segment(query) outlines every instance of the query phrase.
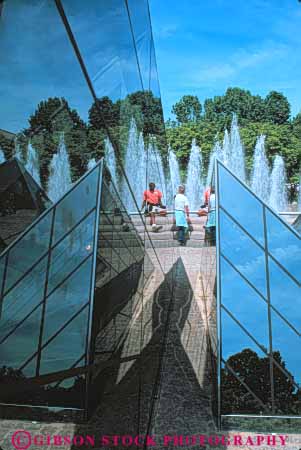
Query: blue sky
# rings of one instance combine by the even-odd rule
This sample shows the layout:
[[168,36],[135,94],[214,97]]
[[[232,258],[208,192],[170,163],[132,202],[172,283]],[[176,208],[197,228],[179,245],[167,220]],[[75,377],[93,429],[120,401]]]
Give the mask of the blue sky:
[[301,111],[301,3],[295,0],[149,0],[151,12],[158,67],[165,118],[171,117],[171,107],[182,95],[189,94],[198,95],[202,103],[205,98],[223,94],[228,87],[237,86],[249,90],[254,94],[265,96],[270,90],[276,90],[285,94],[292,105],[292,116]]

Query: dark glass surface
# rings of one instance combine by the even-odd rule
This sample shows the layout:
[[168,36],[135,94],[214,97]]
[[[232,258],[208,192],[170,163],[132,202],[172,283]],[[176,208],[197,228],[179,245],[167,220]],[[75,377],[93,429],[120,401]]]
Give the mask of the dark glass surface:
[[9,251],[5,284],[5,292],[23,276],[28,272],[31,268],[49,249],[50,235],[53,213],[51,209],[43,218],[20,239]]
[[94,210],[71,232],[51,251],[51,256],[48,280],[47,292],[48,294],[67,277],[88,257],[93,253],[94,245],[95,223],[96,215]]
[[301,284],[300,264],[301,264],[301,239],[299,235],[287,227],[275,214],[268,210],[266,210],[268,245],[268,250],[277,261]]
[[247,235],[243,232],[239,226],[235,224],[223,210],[220,210],[219,219],[221,242],[220,248],[222,254],[224,254],[237,269],[240,273],[246,277],[249,281],[262,295],[266,297],[266,280],[265,255],[263,250]]
[[[5,398],[5,403],[20,402],[24,404],[75,407],[85,407],[86,379],[82,373],[74,378],[69,369],[85,366],[87,354],[91,363],[96,362],[95,381],[88,398],[98,399],[99,390],[102,395],[108,382],[114,391],[121,388],[133,372],[136,377],[130,402],[124,395],[125,408],[139,409],[140,371],[137,371],[139,355],[151,337],[151,319],[143,318],[143,298],[145,285],[153,272],[153,265],[148,255],[144,263],[145,253],[144,244],[121,200],[121,170],[117,167],[118,188],[114,186],[108,171],[104,171],[104,184],[99,186],[99,176],[103,166],[98,166],[63,198],[22,240],[18,240],[9,251],[5,292],[0,328],[2,339],[12,332],[1,345],[1,360],[16,371],[11,373],[9,382],[13,384],[15,374],[21,369],[25,389]],[[41,173],[43,188],[47,188],[50,157],[57,151],[59,138],[63,132],[71,166],[72,183],[85,173],[89,159],[94,156],[97,160],[103,155],[105,137],[108,131],[116,154],[123,154],[129,142],[129,126],[133,117],[136,121],[138,133],[147,148],[151,135],[157,137],[157,144],[161,152],[165,147],[164,127],[157,72],[147,1],[95,0],[84,4],[80,1],[63,0],[62,4],[96,95],[100,98],[101,107],[89,113],[93,99],[59,12],[54,3],[37,4],[36,0],[30,0],[24,5],[17,0],[4,4],[0,49],[4,55],[3,64],[2,85],[7,87],[4,98],[14,99],[0,113],[2,127],[16,133],[26,128],[41,159]],[[65,374],[56,374],[57,380],[28,391],[27,378],[37,375],[49,375],[66,370]],[[41,102],[50,104],[53,99],[58,108],[47,109],[46,124],[41,118],[28,122]],[[116,362],[103,376],[101,362],[111,358]],[[132,187],[140,208],[143,193]],[[95,281],[94,303],[92,311],[91,282]],[[101,210],[97,210],[97,198],[101,188]],[[4,259],[0,259],[0,287],[4,264]],[[28,141],[19,143],[24,156]],[[150,336],[143,338],[143,326],[147,326]],[[97,241],[93,233],[98,220],[99,224]],[[132,426],[137,429],[137,419],[131,415]],[[126,362],[120,361],[120,356],[134,358]],[[41,335],[41,354],[37,353]],[[129,186],[122,187],[131,196]],[[96,273],[92,273],[96,255]],[[11,31],[15,25],[18,38]],[[154,176],[160,178],[154,166]],[[112,108],[105,114],[108,104]],[[87,338],[91,331],[91,343]],[[138,207],[133,203],[133,212]],[[49,29],[56,31],[46,34]]]
[[3,281],[4,273],[6,262],[6,255],[2,257],[0,257],[0,292],[2,292]]
[[[47,257],[46,255],[27,275],[3,298],[0,333],[0,342],[20,324],[43,300],[46,277]],[[10,345],[9,340],[6,345]]]
[[[56,333],[75,315],[86,305],[90,303],[90,282],[92,274],[92,257],[90,256],[75,272],[71,273],[64,283],[60,284],[57,288],[46,300],[45,321],[43,332],[43,344],[46,342]],[[88,322],[78,331],[86,335],[87,333]],[[70,345],[75,346],[75,343],[70,341]],[[82,352],[78,351],[78,358]]]
[[257,240],[260,244],[264,245],[263,209],[261,203],[237,180],[222,165],[218,164],[219,182],[219,197],[220,205],[228,212],[232,215],[234,219],[240,223],[253,238]]
[[[62,329],[59,334],[55,337],[43,348],[41,358],[40,375],[58,371],[71,368],[81,355],[86,351],[87,339],[88,309],[88,304],[83,311],[79,314]],[[85,361],[82,361],[80,365],[85,365]],[[68,342],[68,346],[66,348],[66,342]]]
[[[300,418],[301,412],[301,407],[299,397],[298,389],[292,381],[291,376],[286,375],[286,373],[281,370],[278,365],[280,363],[281,367],[284,359],[282,354],[281,357],[277,351],[274,354],[274,358],[277,360],[278,364],[273,363],[274,388],[275,404],[276,410],[278,415],[299,416]],[[291,432],[297,433],[297,431],[301,425],[301,419],[297,420],[290,420],[294,425],[291,430]],[[284,429],[281,422],[277,426],[276,430],[280,429]],[[287,368],[289,375],[293,375]],[[288,346],[290,343],[288,341]],[[295,382],[297,381],[295,378]]]
[[28,318],[19,325],[4,343],[0,344],[0,356],[1,366],[6,366],[15,370],[20,369],[25,376],[30,377],[35,376],[36,365],[32,362],[27,364],[28,360],[32,358],[35,353],[37,352],[40,333],[40,325],[42,314],[42,308],[40,305]]
[[99,176],[99,166],[92,170],[67,196],[60,201],[56,208],[55,217],[54,233],[52,245],[53,245],[64,235],[71,229],[94,208],[96,207],[97,197],[97,191]]

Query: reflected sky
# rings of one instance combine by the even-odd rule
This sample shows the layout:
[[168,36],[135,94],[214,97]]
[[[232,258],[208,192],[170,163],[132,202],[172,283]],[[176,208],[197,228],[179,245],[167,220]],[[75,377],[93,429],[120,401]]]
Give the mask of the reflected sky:
[[[287,371],[293,375],[297,384],[301,381],[300,376],[301,358],[299,350],[300,346],[301,316],[301,289],[299,284],[301,263],[300,238],[273,213],[266,209],[267,237],[267,243],[263,241],[264,235],[258,232],[263,225],[263,210],[261,202],[256,199],[252,193],[239,184],[235,178],[218,163],[219,169],[219,181],[220,202],[223,208],[219,210],[220,244],[221,263],[220,268],[222,317],[221,324],[222,347],[223,357],[226,361],[230,356],[247,348],[254,350],[260,356],[259,348],[253,340],[249,337],[247,332],[260,344],[268,350],[270,345],[267,302],[269,292],[272,307],[271,312],[271,339],[273,352],[279,351]],[[234,216],[238,223],[244,226],[251,236],[257,240],[260,235],[263,248],[244,232],[241,227],[232,220],[230,216]],[[224,309],[225,307],[245,329],[245,332]],[[269,256],[267,263],[264,248],[266,244],[269,251],[273,257]],[[294,281],[294,277],[299,281]],[[257,293],[256,288],[261,295]]]
[[[17,132],[28,126],[27,120],[34,112],[39,102],[50,97],[65,97],[71,108],[76,109],[83,120],[88,120],[88,111],[92,103],[92,98],[61,19],[53,1],[49,0],[11,0],[4,3],[0,32],[1,76],[0,94],[2,101],[0,107],[0,128],[13,132]],[[108,96],[114,101],[121,99],[130,93],[142,90],[142,81],[145,89],[152,88],[155,95],[160,96],[147,5],[146,1],[131,0],[129,4],[130,18],[124,0],[94,0],[84,3],[80,0],[62,0],[63,6],[86,66],[97,97]],[[133,36],[131,32],[131,24],[137,44],[137,55],[135,50]]]
[[220,210],[219,219],[220,232],[221,240],[220,247],[222,254],[226,256],[244,276],[248,278],[253,285],[260,291],[263,296],[267,296],[266,287],[265,262],[265,255],[262,249],[247,235],[243,232],[239,226],[235,224],[223,210]]
[[295,233],[287,226],[279,220],[275,214],[268,210],[266,211],[267,222],[268,246],[269,251],[284,267],[287,270],[294,276],[299,283],[301,283],[301,273],[300,269],[301,263],[301,237]]
[[264,245],[264,234],[262,205],[254,196],[250,195],[248,190],[231,175],[225,167],[219,165],[219,187],[220,203],[226,211],[231,211],[231,215],[245,228],[247,232],[261,244]]
[[13,132],[17,132],[28,125],[27,121],[29,117],[35,110],[39,102],[50,97],[65,97],[70,104],[71,108],[76,108],[83,119],[87,118],[88,109],[91,105],[92,99],[85,82],[78,63],[66,34],[65,29],[56,9],[54,2],[47,0],[29,0],[25,2],[21,0],[10,0],[4,4],[0,30],[1,77],[0,92],[1,101],[0,110],[0,128]]
[[[269,345],[268,330],[268,311],[267,304],[243,279],[227,262],[224,258],[221,258],[221,269],[222,303],[229,311],[257,341],[267,350]],[[253,314],[249,314],[251,310]]]

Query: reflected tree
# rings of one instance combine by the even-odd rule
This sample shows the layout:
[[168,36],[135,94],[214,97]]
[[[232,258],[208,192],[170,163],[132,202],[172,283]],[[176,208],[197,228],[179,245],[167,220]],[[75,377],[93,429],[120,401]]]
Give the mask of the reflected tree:
[[[43,385],[36,382],[34,378],[29,379],[20,371],[22,370],[4,366],[0,368],[0,401],[8,403],[18,403],[22,402],[34,405],[43,405],[73,407],[82,407],[82,402],[84,398],[86,384],[85,377],[81,376],[65,380],[52,383],[48,385]],[[8,386],[15,387],[13,389],[8,390]]]
[[[221,371],[222,411],[225,414],[233,413],[260,414],[272,409],[271,398],[270,361],[268,357],[259,357],[257,353],[250,349],[245,349],[241,352],[233,355],[226,361],[226,365]],[[300,403],[299,397],[301,393],[295,389],[293,382],[293,377],[290,373],[286,374],[274,364],[274,384],[275,412],[280,413],[295,413],[299,409]],[[286,370],[285,364],[278,350],[273,353],[273,359],[277,362],[279,366]],[[254,395],[253,396],[243,384],[245,384]],[[266,408],[263,407],[256,397],[261,401]]]

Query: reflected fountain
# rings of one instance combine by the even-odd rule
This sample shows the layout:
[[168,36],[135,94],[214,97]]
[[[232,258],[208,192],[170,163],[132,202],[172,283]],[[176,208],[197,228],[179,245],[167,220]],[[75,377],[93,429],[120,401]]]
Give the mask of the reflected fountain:
[[287,206],[286,183],[286,174],[284,160],[280,155],[276,155],[274,162],[272,171],[271,176],[271,188],[269,200],[269,204],[274,210],[278,212],[286,210]]
[[112,144],[109,138],[105,138],[104,142],[105,144],[105,161],[108,168],[112,177],[113,182],[117,188],[118,185],[118,180],[117,176],[116,159],[114,149]]
[[72,186],[71,175],[71,171],[69,159],[65,143],[64,137],[64,133],[61,133],[60,138],[58,149],[57,153],[53,155],[50,165],[50,174],[48,182],[48,197],[54,202],[58,201]]
[[13,157],[17,158],[18,160],[22,162],[23,160],[23,156],[21,150],[20,144],[18,142],[17,138],[15,138],[15,146],[14,150]]
[[97,163],[95,159],[96,158],[91,158],[88,162],[87,167],[88,171],[95,167],[95,166]]
[[0,164],[4,163],[6,161],[4,153],[2,149],[0,147]]
[[270,173],[268,163],[265,152],[265,135],[260,135],[257,140],[254,152],[254,157],[252,173],[251,178],[251,182],[250,186],[253,192],[266,203],[270,202],[269,201],[270,189]]
[[192,210],[198,210],[202,202],[203,198],[203,192],[204,190],[202,180],[202,162],[201,149],[197,146],[195,138],[193,140],[189,160],[187,172],[186,186],[186,190],[185,195],[187,196],[191,211]]
[[26,169],[37,183],[41,186],[40,171],[39,160],[37,152],[33,146],[32,145],[30,140],[28,143],[27,151],[27,155],[25,167]]

